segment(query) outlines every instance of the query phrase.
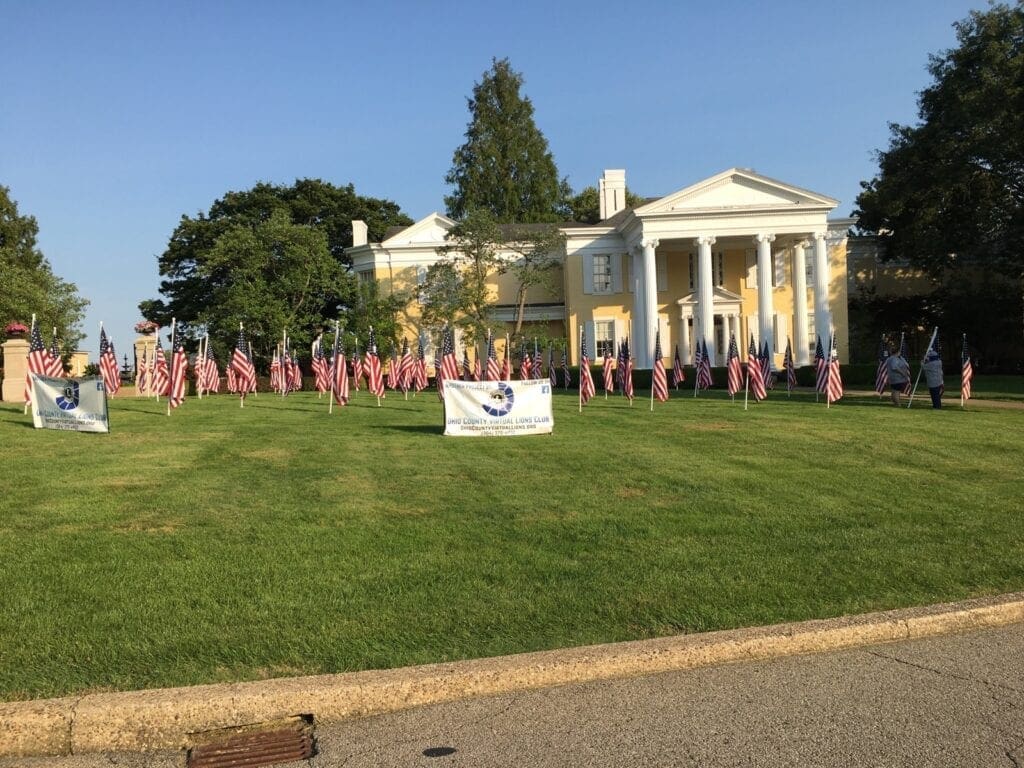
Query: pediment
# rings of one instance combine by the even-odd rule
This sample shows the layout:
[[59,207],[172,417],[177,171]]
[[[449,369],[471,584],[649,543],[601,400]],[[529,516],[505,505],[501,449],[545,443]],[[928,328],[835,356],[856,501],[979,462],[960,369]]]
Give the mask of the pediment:
[[390,247],[402,245],[426,245],[434,247],[444,243],[448,232],[457,224],[452,220],[436,212],[434,212],[406,228],[396,233],[381,243],[382,247]]
[[839,204],[835,199],[769,178],[744,169],[733,168],[697,183],[679,191],[639,207],[634,212],[639,218],[647,215],[701,213],[712,211],[745,211],[792,210],[799,207],[820,208],[833,208]]
[[[713,304],[727,304],[738,303],[742,301],[742,296],[720,287],[714,287],[712,291],[712,300]],[[697,303],[697,297],[696,292],[693,292],[679,299],[676,303],[680,305]]]

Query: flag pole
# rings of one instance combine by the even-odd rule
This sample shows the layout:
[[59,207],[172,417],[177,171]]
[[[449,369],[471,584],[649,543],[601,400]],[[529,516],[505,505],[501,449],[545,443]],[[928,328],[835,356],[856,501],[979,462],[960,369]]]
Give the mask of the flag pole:
[[[578,412],[582,414],[582,352],[580,352],[580,362],[581,366],[580,381],[580,385],[578,389]],[[580,338],[581,344],[579,348],[582,351],[582,342],[583,326],[581,323],[580,328]]]
[[[246,393],[245,390],[248,386],[247,382],[243,387],[239,387],[240,393],[240,408],[244,408],[244,401]],[[240,336],[243,329],[243,324],[240,320],[239,324]],[[250,350],[250,361],[251,359],[251,342],[247,342]],[[244,353],[246,350],[240,350]],[[237,383],[237,375],[235,380]]]
[[744,410],[747,411],[748,409],[749,387],[750,381],[750,370],[749,351],[748,353],[748,361],[747,365],[745,383],[744,406]]
[[[923,372],[923,360],[908,402],[908,409],[910,408],[917,390],[921,376]],[[933,348],[933,346],[937,335],[938,325],[933,329],[933,333],[925,353],[925,361]]]
[[[654,404],[654,366],[653,353],[652,356],[651,383],[650,411],[653,412]],[[658,333],[658,329],[656,327],[656,334]]]
[[831,403],[831,398],[829,394],[831,373],[832,373],[832,368],[831,364],[835,341],[834,336],[834,327],[830,326],[830,336],[828,354],[826,361],[826,374],[825,379],[826,389],[825,393],[826,397],[827,410],[830,409]]
[[963,389],[963,352],[966,348],[966,332],[962,336],[961,359],[961,385],[960,404],[963,410],[965,406],[965,403]]
[[[36,315],[34,312],[32,315],[30,334],[30,340],[32,336],[32,331],[34,331],[36,324]],[[23,416],[28,414],[27,413],[29,405],[29,400],[25,400],[23,411]],[[102,330],[102,320],[100,324],[101,332]],[[27,373],[26,376],[30,379],[29,375]]]
[[174,364],[175,354],[174,345],[176,325],[176,318],[172,317],[170,359],[169,374],[170,386],[167,401],[167,416],[170,417],[171,413],[171,402],[174,383]]
[[[155,400],[158,404],[160,394],[159,389],[155,385],[156,361],[156,350],[158,345],[162,352],[162,345],[159,334],[161,329],[158,325],[156,332],[156,339],[154,347],[153,373],[154,377],[154,382],[153,391],[155,396]],[[166,366],[166,359],[165,364]]]
[[331,377],[329,392],[329,415],[333,414],[334,386],[337,378],[338,362],[338,347],[339,325],[339,321],[336,319],[335,328],[335,335],[333,353],[333,373]]

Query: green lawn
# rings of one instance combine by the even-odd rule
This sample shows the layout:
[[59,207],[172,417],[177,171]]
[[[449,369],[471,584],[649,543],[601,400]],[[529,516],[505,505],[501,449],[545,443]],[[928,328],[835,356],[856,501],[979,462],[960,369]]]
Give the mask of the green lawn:
[[19,407],[0,403],[0,442],[7,465],[0,496],[0,700],[383,667],[845,614],[1024,589],[1024,410],[988,407],[897,410],[872,398],[848,399],[829,410],[805,394],[788,401],[783,392],[745,412],[719,392],[694,400],[691,391],[655,408],[599,397],[577,415],[575,395],[556,395],[554,435],[500,439],[442,437],[440,407],[433,393],[406,402],[391,394],[379,410],[365,391],[331,417],[313,392],[282,398],[263,394],[241,410],[233,398],[191,399],[169,419],[152,400],[114,399],[109,436],[34,431]]

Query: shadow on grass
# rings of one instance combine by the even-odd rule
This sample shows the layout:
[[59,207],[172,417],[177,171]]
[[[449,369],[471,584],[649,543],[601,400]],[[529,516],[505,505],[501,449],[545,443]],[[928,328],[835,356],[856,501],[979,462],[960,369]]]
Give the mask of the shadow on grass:
[[412,433],[426,434],[443,435],[443,427],[434,425],[389,425],[381,428],[385,430]]

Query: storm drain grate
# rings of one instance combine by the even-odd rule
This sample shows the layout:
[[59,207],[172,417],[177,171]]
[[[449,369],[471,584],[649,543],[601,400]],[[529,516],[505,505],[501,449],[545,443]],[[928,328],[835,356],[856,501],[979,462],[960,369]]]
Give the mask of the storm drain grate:
[[251,768],[307,759],[315,754],[314,726],[312,716],[304,715],[293,718],[210,732],[195,735],[199,742],[188,751],[187,768]]

